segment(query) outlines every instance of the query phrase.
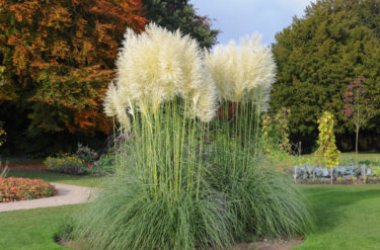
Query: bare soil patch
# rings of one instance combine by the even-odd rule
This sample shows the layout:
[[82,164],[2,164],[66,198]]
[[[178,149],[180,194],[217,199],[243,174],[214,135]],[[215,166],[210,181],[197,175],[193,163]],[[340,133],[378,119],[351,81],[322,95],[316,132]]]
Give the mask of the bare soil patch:
[[288,250],[304,242],[300,239],[293,239],[291,240],[287,240],[267,241],[263,241],[252,243],[244,243],[238,244],[237,248],[234,249],[239,250]]
[[[234,250],[288,250],[300,244],[304,241],[300,240],[294,239],[293,240],[289,240],[285,241],[286,240],[268,241],[263,241],[252,243],[244,243],[238,244],[235,248],[234,246]],[[61,239],[57,239],[57,243],[65,247],[78,250],[82,249],[82,244],[78,242],[65,240]]]

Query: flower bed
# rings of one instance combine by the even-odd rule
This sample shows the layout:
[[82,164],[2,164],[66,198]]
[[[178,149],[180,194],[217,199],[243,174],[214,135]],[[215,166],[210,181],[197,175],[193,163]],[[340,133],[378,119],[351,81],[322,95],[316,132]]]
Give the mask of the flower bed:
[[40,198],[53,196],[57,193],[56,189],[52,185],[45,181],[37,179],[19,178],[14,178],[10,177],[8,178],[0,177],[0,202],[10,202],[14,201],[35,199]]

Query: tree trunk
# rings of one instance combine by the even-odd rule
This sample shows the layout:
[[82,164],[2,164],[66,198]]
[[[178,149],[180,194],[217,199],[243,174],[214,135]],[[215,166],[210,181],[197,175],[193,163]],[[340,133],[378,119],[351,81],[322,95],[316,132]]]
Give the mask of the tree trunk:
[[[359,137],[360,127],[358,126],[356,126],[356,132],[355,130],[356,136],[355,143],[355,147],[356,161],[355,161],[357,166],[358,164],[358,147]],[[361,166],[362,178],[363,183],[365,184],[366,182],[366,168],[365,166]]]
[[356,155],[358,152],[358,147],[359,137],[359,133],[360,127],[358,126],[356,126],[356,134],[355,145],[355,149]]

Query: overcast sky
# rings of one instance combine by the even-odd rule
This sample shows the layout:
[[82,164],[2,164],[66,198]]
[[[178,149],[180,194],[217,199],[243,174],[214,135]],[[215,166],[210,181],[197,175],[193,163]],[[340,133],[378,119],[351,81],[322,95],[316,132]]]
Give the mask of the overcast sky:
[[218,37],[219,43],[226,43],[231,40],[239,40],[240,37],[254,33],[258,33],[262,35],[264,43],[270,44],[274,42],[274,38],[275,34],[291,24],[293,16],[302,16],[305,9],[313,0],[190,0],[197,10],[199,14],[209,16],[213,21],[213,27],[221,31]]

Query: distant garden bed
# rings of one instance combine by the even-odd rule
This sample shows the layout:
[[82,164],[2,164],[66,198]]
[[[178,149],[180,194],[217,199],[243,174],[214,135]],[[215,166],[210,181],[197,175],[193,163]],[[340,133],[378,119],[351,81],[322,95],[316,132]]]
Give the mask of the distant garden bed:
[[3,177],[0,177],[0,203],[7,202],[11,202],[15,201],[36,199],[41,198],[53,196],[57,193],[57,191],[54,186],[45,181],[37,179],[21,178],[15,178],[11,177],[7,178]]
[[345,165],[341,165],[331,169],[325,167],[308,165],[294,167],[293,176],[296,183],[301,184],[331,184],[331,175],[333,175],[333,184],[380,184],[380,160],[367,160],[365,161],[361,161],[357,164],[352,163]]
[[[367,177],[366,176],[365,182],[363,179],[352,176],[353,177],[340,177],[334,178],[333,183],[336,184],[350,185],[357,184],[380,184],[380,177],[375,176]],[[297,180],[298,185],[299,184],[312,184],[310,185],[316,184],[314,185],[321,184],[331,184],[331,182],[330,178],[310,178],[312,179],[307,179]]]
[[49,157],[45,159],[44,163],[49,171],[66,174],[75,175],[85,175],[102,176],[112,174],[114,173],[114,167],[113,167],[115,160],[114,154],[104,154],[99,156],[97,152],[90,148],[79,143],[78,148],[76,152],[72,154],[67,154],[59,155],[55,157]]

